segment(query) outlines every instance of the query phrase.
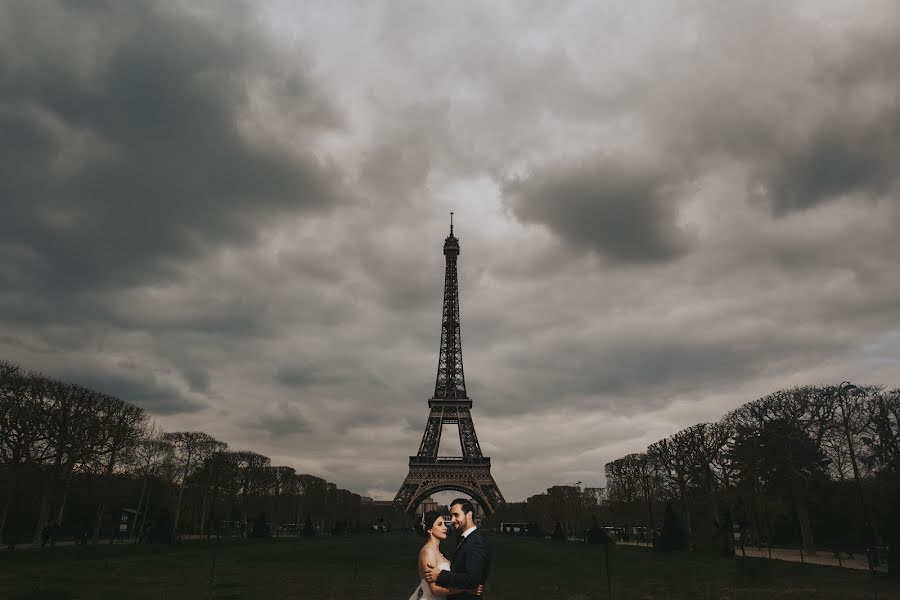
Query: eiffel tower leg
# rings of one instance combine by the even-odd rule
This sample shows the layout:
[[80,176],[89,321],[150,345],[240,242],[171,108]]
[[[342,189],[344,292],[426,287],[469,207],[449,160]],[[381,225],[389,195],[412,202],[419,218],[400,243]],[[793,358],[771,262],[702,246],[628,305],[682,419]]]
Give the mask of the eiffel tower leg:
[[459,410],[458,425],[460,442],[464,457],[482,457],[480,445],[478,441],[470,411],[465,408]]
[[431,410],[417,456],[429,456],[436,457],[438,452],[443,426],[443,410],[439,407],[434,407]]

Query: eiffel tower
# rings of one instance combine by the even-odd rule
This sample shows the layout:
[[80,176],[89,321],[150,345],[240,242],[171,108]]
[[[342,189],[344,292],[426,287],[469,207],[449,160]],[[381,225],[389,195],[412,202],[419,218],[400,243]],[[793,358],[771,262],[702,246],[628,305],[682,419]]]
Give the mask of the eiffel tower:
[[[483,457],[470,412],[474,403],[466,394],[461,347],[459,301],[457,270],[457,258],[460,252],[458,239],[453,235],[452,211],[451,214],[450,235],[445,239],[443,251],[446,261],[440,353],[434,395],[428,402],[430,412],[417,455],[410,457],[408,474],[396,495],[394,502],[411,515],[426,497],[441,491],[453,490],[465,493],[474,499],[487,514],[493,514],[497,507],[505,501],[490,471],[490,457]],[[438,453],[443,425],[457,425],[463,456],[439,457]]]

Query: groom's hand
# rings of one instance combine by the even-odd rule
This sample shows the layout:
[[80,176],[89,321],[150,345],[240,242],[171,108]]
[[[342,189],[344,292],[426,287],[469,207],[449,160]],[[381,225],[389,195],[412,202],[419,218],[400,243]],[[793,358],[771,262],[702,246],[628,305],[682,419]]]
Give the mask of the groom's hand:
[[435,582],[440,572],[440,569],[428,562],[426,562],[427,569],[424,574],[425,581],[431,584]]

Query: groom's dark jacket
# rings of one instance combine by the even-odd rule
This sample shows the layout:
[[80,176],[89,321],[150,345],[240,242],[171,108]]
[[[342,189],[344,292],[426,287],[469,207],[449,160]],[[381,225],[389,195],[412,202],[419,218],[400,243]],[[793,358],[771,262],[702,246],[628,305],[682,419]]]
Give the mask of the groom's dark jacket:
[[[461,541],[451,562],[451,571],[441,571],[436,581],[439,586],[447,588],[468,589],[473,589],[487,580],[491,556],[487,539],[478,527],[466,537]],[[474,599],[479,597],[473,594],[463,593],[451,596],[454,599]]]

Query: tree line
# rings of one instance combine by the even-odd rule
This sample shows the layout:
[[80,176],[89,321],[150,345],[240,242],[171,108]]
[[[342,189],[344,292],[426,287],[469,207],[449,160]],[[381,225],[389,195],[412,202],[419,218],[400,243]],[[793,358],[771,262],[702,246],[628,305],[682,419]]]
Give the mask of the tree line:
[[735,543],[797,544],[807,553],[815,553],[817,546],[834,550],[896,544],[900,492],[900,389],[887,390],[880,386],[853,386],[847,385],[802,386],[778,391],[738,407],[716,422],[696,424],[649,445],[645,452],[629,454],[605,464],[608,499],[616,519],[658,530],[662,520],[662,507],[671,503],[689,547],[715,549],[724,554],[734,553]]
[[499,506],[494,514],[485,518],[484,525],[497,530],[499,533],[542,537],[548,535],[564,539],[570,536],[582,537],[588,529],[610,520],[607,508],[603,506],[601,488],[583,488],[577,485],[554,485],[542,493],[531,496],[523,502],[509,502]]
[[314,531],[359,528],[361,497],[313,475],[296,473],[292,467],[272,465],[270,458],[254,451],[230,449],[227,443],[200,431],[163,432],[142,408],[111,395],[23,369],[9,361],[0,361],[0,491],[3,503],[0,512],[0,538],[9,545],[28,535],[35,545],[46,541],[49,534],[65,535],[96,543],[102,535],[119,535],[119,525],[127,523],[125,536],[136,537],[150,533],[158,539],[170,540],[180,533],[207,534],[229,526],[236,535],[249,535],[248,521],[271,532],[288,523],[295,530]]

